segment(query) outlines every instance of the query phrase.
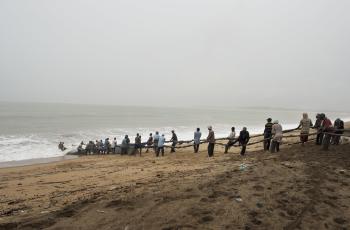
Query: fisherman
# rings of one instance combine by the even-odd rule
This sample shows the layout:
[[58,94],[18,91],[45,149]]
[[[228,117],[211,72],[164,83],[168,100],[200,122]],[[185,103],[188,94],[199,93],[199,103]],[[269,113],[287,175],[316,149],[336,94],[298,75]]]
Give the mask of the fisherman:
[[240,155],[243,156],[244,156],[246,151],[246,147],[250,139],[250,135],[249,132],[248,132],[246,127],[243,127],[242,131],[240,131],[240,134],[238,140],[240,144],[242,147]]
[[327,150],[329,149],[329,145],[331,140],[332,134],[334,130],[332,124],[331,120],[327,118],[325,114],[321,114],[322,123],[321,124],[321,129],[324,135],[322,143],[322,149],[326,151]]
[[85,153],[84,147],[83,146],[85,145],[83,141],[82,140],[77,149],[77,150],[79,154]]
[[269,118],[268,117],[267,122],[265,125],[264,134],[264,151],[268,151],[270,149],[270,145],[272,136],[272,127],[273,125],[272,120],[273,119]]
[[177,135],[176,134],[174,130],[170,131],[172,132],[172,139],[171,137],[170,142],[172,142],[171,151],[169,152],[174,153],[175,151],[175,147],[178,141]]
[[142,150],[142,144],[141,137],[139,133],[138,132],[135,138],[135,142],[134,153],[134,155],[136,151],[139,151],[139,155],[141,156]]
[[103,154],[104,152],[104,148],[103,141],[101,140],[99,141],[98,150],[100,154]]
[[109,154],[110,153],[111,145],[109,139],[110,138],[106,138],[104,144],[104,146],[105,154]]
[[165,138],[163,133],[159,138],[157,144],[156,158],[157,157],[159,157],[160,151],[163,157],[164,155],[164,150]]
[[196,132],[194,132],[194,152],[197,153],[198,153],[199,149],[201,135],[202,135],[200,131],[200,128],[197,128]]
[[279,148],[282,141],[283,135],[282,126],[280,125],[278,120],[277,120],[273,122],[272,131],[272,137],[270,149],[271,153],[278,152],[279,152],[280,149]]
[[65,151],[66,149],[65,145],[64,147],[64,142],[60,142],[58,146],[58,147],[61,151]]
[[317,114],[316,117],[316,119],[315,124],[313,128],[317,130],[316,143],[316,145],[321,145],[322,143],[323,138],[323,134],[321,128],[322,120],[321,118],[321,114]]
[[230,147],[232,147],[238,140],[235,139],[235,135],[236,135],[235,131],[235,127],[232,127],[231,129],[231,133],[229,134],[228,139],[229,139],[227,144],[225,146],[225,152],[223,153],[227,153]]
[[310,129],[313,125],[311,119],[309,118],[307,113],[303,113],[303,117],[297,129],[301,128],[300,135],[300,140],[303,146],[304,146],[304,142],[305,144],[308,140]]
[[208,126],[208,131],[209,131],[207,139],[208,145],[208,157],[213,157],[214,155],[215,139],[215,134],[213,130],[212,131],[212,126]]
[[114,154],[116,154],[117,146],[117,141],[115,136],[114,139],[112,143],[112,150]]
[[147,144],[146,154],[147,153],[149,152],[149,147],[150,149],[153,144],[153,135],[154,134],[150,133],[149,137],[146,144]]
[[130,141],[128,135],[125,135],[124,139],[122,140],[121,149],[121,155],[127,155],[128,153],[129,145]]
[[160,136],[158,131],[156,131],[156,132],[153,139],[154,150],[155,154],[157,152],[158,144],[158,143]]
[[333,136],[332,140],[332,144],[335,145],[339,145],[341,135],[340,137],[340,135],[344,133],[343,128],[344,130],[344,121],[343,121],[339,118],[337,118],[334,123],[335,133],[337,135]]
[[91,141],[89,141],[86,145],[85,149],[86,155],[87,155],[92,152],[92,148]]
[[97,140],[96,139],[95,144],[94,153],[97,154],[99,154],[99,141]]

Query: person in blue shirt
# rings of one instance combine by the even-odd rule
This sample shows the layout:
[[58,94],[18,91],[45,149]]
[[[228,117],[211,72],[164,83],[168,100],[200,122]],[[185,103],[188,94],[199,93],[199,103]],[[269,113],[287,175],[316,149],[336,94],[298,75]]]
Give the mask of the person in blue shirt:
[[158,143],[160,136],[158,131],[156,131],[156,132],[153,139],[154,151],[156,153],[157,153]]
[[156,156],[159,157],[159,153],[161,152],[163,157],[164,155],[164,150],[165,138],[163,133],[162,136],[159,137],[157,149]]

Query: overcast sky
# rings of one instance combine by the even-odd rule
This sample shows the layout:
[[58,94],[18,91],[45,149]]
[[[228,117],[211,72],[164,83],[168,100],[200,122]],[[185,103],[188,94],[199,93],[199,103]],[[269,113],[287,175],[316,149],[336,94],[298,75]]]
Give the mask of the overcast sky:
[[127,0],[123,1],[59,0],[0,0],[0,101],[27,101],[130,105],[211,106],[269,106],[299,108],[350,110],[349,95],[350,71],[350,0],[226,0]]

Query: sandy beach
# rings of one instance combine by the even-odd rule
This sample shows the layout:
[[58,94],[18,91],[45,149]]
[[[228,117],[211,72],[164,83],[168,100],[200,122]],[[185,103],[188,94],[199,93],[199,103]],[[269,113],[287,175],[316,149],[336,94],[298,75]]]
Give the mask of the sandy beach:
[[350,229],[350,144],[332,146],[327,153],[313,143],[309,143],[305,146],[284,144],[281,152],[273,154],[261,151],[261,145],[250,147],[245,157],[240,157],[238,148],[231,149],[226,155],[222,146],[216,146],[215,158],[207,159],[206,145],[202,145],[199,154],[194,154],[192,148],[180,149],[174,154],[170,154],[168,148],[165,157],[155,158],[152,151],[140,157],[122,156],[87,156],[65,161],[27,166],[0,169],[0,229],[178,229]]

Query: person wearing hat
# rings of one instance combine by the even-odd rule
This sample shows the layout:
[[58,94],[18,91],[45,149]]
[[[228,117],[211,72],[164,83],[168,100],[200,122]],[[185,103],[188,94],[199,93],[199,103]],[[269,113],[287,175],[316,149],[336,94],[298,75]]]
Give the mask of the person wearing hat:
[[270,149],[271,153],[278,152],[279,152],[280,143],[282,142],[283,134],[283,130],[281,125],[280,125],[278,120],[277,120],[273,122],[272,131],[272,137]]
[[165,137],[163,133],[159,138],[158,143],[157,151],[156,153],[156,157],[159,157],[159,153],[161,152],[163,157],[164,155],[164,151]]
[[242,131],[240,131],[240,134],[238,140],[240,144],[242,147],[240,155],[243,156],[244,156],[246,151],[246,147],[250,139],[250,135],[249,132],[248,132],[246,127],[243,127]]
[[207,139],[208,145],[208,155],[209,157],[213,157],[214,155],[215,139],[215,134],[213,130],[212,131],[212,126],[208,126],[208,131],[209,131]]
[[174,130],[170,131],[172,132],[172,137],[170,141],[171,143],[172,141],[172,145],[170,153],[171,151],[171,153],[175,152],[175,147],[178,141],[177,135],[176,135]]
[[268,117],[267,122],[265,125],[264,134],[264,151],[268,151],[270,148],[271,139],[272,135],[272,127],[273,125],[272,120],[273,119],[269,118]]

